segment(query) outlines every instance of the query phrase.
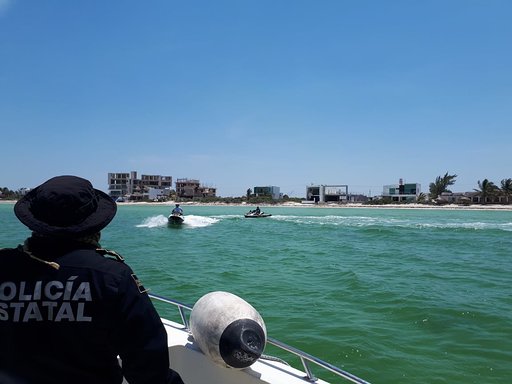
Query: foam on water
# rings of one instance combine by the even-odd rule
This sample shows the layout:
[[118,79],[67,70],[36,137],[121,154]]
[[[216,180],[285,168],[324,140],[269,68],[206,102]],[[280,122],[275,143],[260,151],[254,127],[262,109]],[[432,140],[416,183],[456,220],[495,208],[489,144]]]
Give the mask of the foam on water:
[[207,227],[219,222],[219,219],[217,218],[201,216],[191,215],[187,215],[189,216],[185,216],[185,220],[184,223],[188,226],[196,228]]
[[507,231],[512,231],[512,222],[503,223],[472,221],[452,221],[448,222],[436,221],[421,221],[409,219],[402,219],[378,217],[354,216],[298,216],[276,215],[269,218],[274,220],[292,222],[299,224],[312,225],[325,225],[355,227],[367,227],[372,226],[387,227],[408,228],[412,227],[419,228],[459,229],[488,230],[493,229]]
[[[183,225],[188,227],[195,228],[206,227],[215,224],[220,220],[217,218],[206,217],[202,216],[189,215],[185,217]],[[151,228],[167,226],[168,224],[168,218],[163,215],[158,215],[145,218],[141,224],[136,225],[136,227],[143,228]]]
[[166,216],[162,215],[157,215],[159,216],[154,216],[144,219],[142,223],[137,225],[136,226],[136,227],[145,228],[152,228],[164,226],[168,224],[168,219]]

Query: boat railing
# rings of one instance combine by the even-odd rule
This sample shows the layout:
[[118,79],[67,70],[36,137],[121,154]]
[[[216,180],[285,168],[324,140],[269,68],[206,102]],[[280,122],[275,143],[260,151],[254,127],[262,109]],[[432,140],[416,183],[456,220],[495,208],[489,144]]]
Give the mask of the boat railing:
[[[310,362],[336,375],[354,383],[361,384],[370,384],[370,383],[352,374],[337,367],[318,358],[300,350],[270,337],[267,337],[267,343],[298,357],[303,365],[307,380],[313,383],[317,380],[311,369]],[[189,321],[186,311],[191,311],[192,307],[179,301],[155,294],[151,293],[149,295],[152,299],[169,304],[175,305],[178,309],[184,327],[190,332]]]

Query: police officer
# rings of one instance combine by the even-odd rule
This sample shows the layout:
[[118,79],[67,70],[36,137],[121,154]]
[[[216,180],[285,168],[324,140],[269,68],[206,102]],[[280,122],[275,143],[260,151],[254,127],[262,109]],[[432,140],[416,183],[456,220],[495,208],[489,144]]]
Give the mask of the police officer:
[[88,180],[74,176],[59,176],[51,179],[29,192],[15,204],[14,211],[19,220],[33,231],[32,236],[16,248],[0,250],[0,383],[53,384],[121,384],[124,376],[130,384],[149,384],[182,383],[178,375],[169,369],[169,362],[166,331],[144,288],[132,270],[117,253],[102,249],[99,243],[100,230],[107,226],[116,214],[116,205],[108,195],[94,188]]

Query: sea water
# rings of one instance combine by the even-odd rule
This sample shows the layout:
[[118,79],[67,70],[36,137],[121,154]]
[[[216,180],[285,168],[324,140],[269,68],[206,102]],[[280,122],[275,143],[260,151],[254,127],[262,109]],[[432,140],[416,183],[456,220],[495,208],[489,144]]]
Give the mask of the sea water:
[[[252,304],[262,315],[270,336],[305,351],[373,383],[512,383],[512,211],[426,209],[262,207],[273,216],[267,218],[247,219],[242,216],[250,207],[184,206],[186,218],[182,227],[168,227],[166,218],[172,207],[168,205],[121,205],[113,221],[102,233],[102,246],[118,251],[135,271],[145,287],[157,294],[170,297],[191,305],[207,292],[220,290],[232,292]],[[22,242],[30,233],[14,216],[11,204],[0,204],[0,247],[10,247]],[[176,316],[175,308],[163,308],[156,304],[165,317]],[[314,370],[317,375],[333,382],[344,382],[328,374]]]

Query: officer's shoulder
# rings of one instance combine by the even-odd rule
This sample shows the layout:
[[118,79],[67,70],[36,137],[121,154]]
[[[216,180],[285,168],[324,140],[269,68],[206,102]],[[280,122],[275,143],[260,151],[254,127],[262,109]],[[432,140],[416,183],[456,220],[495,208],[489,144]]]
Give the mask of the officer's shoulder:
[[19,249],[17,248],[0,248],[0,254],[3,255],[8,255],[15,254],[19,253]]
[[96,248],[96,250],[95,251],[101,255],[106,258],[111,259],[124,263],[124,258],[118,253],[112,250],[101,248]]

